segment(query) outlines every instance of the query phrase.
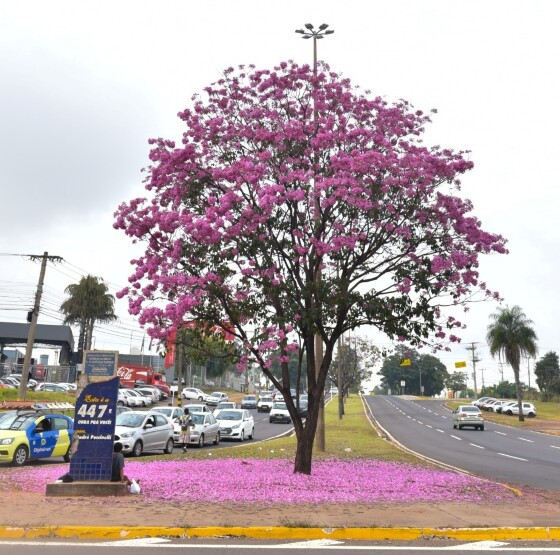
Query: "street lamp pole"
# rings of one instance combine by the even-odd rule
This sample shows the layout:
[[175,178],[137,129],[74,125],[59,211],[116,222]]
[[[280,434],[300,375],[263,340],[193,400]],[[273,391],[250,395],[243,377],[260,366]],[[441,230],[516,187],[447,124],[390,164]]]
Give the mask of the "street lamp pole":
[[[303,39],[313,39],[313,70],[314,82],[313,87],[316,88],[317,68],[317,40],[323,39],[327,35],[333,34],[334,30],[328,30],[328,24],[323,23],[316,30],[311,23],[306,23],[305,29],[299,29],[294,32],[301,34]],[[319,410],[315,440],[317,449],[324,452],[326,448],[325,443],[324,397],[324,391],[321,396]],[[318,330],[315,335],[315,371],[316,379],[318,379],[323,360],[323,340]],[[318,198],[315,202],[315,220],[318,227],[320,224],[320,203]],[[318,114],[316,104],[315,93],[313,96],[313,116],[315,125],[316,125]],[[317,281],[320,281],[320,269],[318,269]]]

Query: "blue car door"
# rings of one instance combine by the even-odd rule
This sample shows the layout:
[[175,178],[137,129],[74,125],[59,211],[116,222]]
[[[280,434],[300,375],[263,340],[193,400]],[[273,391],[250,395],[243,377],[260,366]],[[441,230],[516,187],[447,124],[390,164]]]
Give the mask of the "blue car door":
[[51,456],[57,442],[59,431],[52,428],[54,428],[52,419],[48,417],[42,417],[36,421],[35,425],[30,427],[28,438],[30,446],[30,458],[42,458]]

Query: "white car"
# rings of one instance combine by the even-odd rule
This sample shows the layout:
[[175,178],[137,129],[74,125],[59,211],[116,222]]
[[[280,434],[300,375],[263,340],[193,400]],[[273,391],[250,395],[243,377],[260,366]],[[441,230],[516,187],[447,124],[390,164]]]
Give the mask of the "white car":
[[275,402],[272,407],[269,417],[269,422],[271,423],[278,422],[282,422],[291,423],[291,418],[288,410],[286,406],[285,402]]
[[270,412],[274,403],[274,399],[273,398],[269,396],[264,396],[266,397],[260,397],[257,403],[257,411],[260,412]]
[[144,406],[143,398],[130,389],[119,389],[118,396],[117,404],[123,406],[133,407]]
[[217,418],[219,425],[221,439],[236,439],[242,442],[246,438],[253,439],[255,426],[253,417],[248,410],[236,409],[225,409],[220,412]]
[[174,448],[173,429],[173,425],[169,419],[162,414],[153,412],[142,412],[128,411],[117,415],[114,436],[115,442],[119,442],[123,445],[122,453],[130,453],[134,456],[139,456],[145,451],[162,450],[167,454],[172,453]]
[[[532,403],[522,402],[522,412],[524,416],[532,417],[536,417],[537,413],[535,406]],[[519,407],[517,402],[516,402],[510,406],[508,406],[504,412],[508,415],[519,415]]]
[[210,411],[206,405],[196,404],[187,404],[182,406],[184,407],[182,408],[188,408],[190,414],[194,413],[199,412],[205,413]]
[[195,444],[200,448],[204,446],[204,444],[211,442],[215,445],[218,445],[220,441],[220,428],[219,424],[212,413],[194,413],[190,416],[195,426],[190,431],[189,444]]
[[147,395],[151,396],[152,404],[156,404],[159,403],[160,397],[159,392],[157,392],[154,388],[148,387],[139,387],[141,388],[136,388],[135,390],[143,395]]
[[197,400],[201,402],[206,402],[209,396],[198,388],[189,387],[182,389],[182,398],[188,400]]
[[60,393],[68,392],[68,388],[64,384],[44,382],[36,385],[35,391],[42,392],[40,391],[47,392],[62,392]]
[[217,404],[224,401],[228,401],[229,399],[227,394],[222,392],[214,392],[206,398],[206,403],[209,405],[219,405]]
[[236,409],[237,407],[236,403],[227,401],[222,401],[217,405],[213,412],[214,415],[217,419],[220,412],[225,409]]
[[144,404],[144,406],[150,406],[154,404],[154,399],[153,394],[151,391],[147,391],[142,389],[135,389],[134,391],[139,395],[141,396]]

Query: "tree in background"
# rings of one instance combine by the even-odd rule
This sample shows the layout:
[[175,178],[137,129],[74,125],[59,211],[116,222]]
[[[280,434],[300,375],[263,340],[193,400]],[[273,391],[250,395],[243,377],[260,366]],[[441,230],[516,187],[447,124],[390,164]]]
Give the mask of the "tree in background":
[[[128,296],[130,313],[137,316],[153,338],[165,339],[186,319],[219,326],[228,321],[244,350],[240,365],[255,364],[283,394],[294,425],[297,442],[294,471],[309,474],[321,400],[338,338],[347,332],[369,324],[394,339],[420,345],[459,340],[454,333],[463,324],[443,313],[442,307],[463,305],[477,295],[496,296],[478,279],[479,255],[505,251],[503,237],[483,231],[470,202],[457,196],[460,176],[474,166],[461,151],[425,146],[420,138],[431,117],[404,101],[393,104],[362,91],[321,63],[318,70],[286,61],[271,70],[256,70],[253,66],[225,69],[222,78],[194,98],[194,106],[178,114],[186,126],[180,142],[154,138],[146,181],[149,198],[137,198],[118,207],[114,226],[125,231],[135,242],[145,242],[145,252],[135,260],[129,287],[119,293]],[[289,393],[289,352],[305,352],[309,401],[307,417],[303,422]],[[278,349],[283,380],[276,379],[270,369]],[[315,353],[316,334],[322,339],[324,355]]]
[[78,358],[81,362],[82,351],[91,349],[94,326],[96,322],[106,323],[117,320],[114,310],[114,296],[108,293],[108,288],[101,278],[88,275],[81,278],[78,284],[69,284],[64,292],[70,296],[60,305],[60,311],[65,315],[63,323],[69,325],[75,325],[79,327],[79,336],[77,348]]
[[455,371],[449,375],[445,381],[445,384],[448,390],[452,391],[454,396],[458,392],[464,392],[467,388],[467,376],[466,372]]
[[518,403],[520,421],[525,421],[522,409],[522,390],[520,380],[520,364],[522,356],[535,356],[537,351],[537,336],[531,325],[532,321],[528,319],[519,306],[514,306],[510,308],[499,308],[491,317],[492,323],[488,326],[487,341],[492,356],[500,354],[513,369],[516,387],[516,395]]
[[552,394],[556,394],[560,393],[560,369],[559,358],[556,353],[551,351],[545,354],[535,365],[534,371],[536,376],[536,381],[539,388],[544,394],[544,399],[546,399]]
[[[439,359],[431,355],[420,354],[415,350],[402,346],[398,346],[394,354],[386,358],[381,369],[377,374],[382,376],[381,385],[387,391],[395,392],[399,391],[411,394],[431,396],[440,394],[444,388],[449,375],[445,366]],[[410,365],[402,365],[402,360],[410,359]],[[401,381],[405,381],[405,391],[401,387]],[[424,388],[422,393],[421,386]]]
[[381,357],[380,350],[368,339],[363,337],[345,338],[341,343],[340,353],[338,348],[336,354],[329,370],[328,378],[334,384],[338,384],[338,367],[340,361],[342,373],[342,392],[338,392],[342,397],[347,396],[351,389],[359,390],[363,381],[370,380],[373,373],[373,367]]

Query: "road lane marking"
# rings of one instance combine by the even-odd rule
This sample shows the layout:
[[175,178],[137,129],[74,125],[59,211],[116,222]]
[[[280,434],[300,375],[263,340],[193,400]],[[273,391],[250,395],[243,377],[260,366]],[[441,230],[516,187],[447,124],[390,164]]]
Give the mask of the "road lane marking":
[[497,431],[493,431],[496,433],[502,435],[507,436],[507,434],[503,432]]
[[550,446],[551,448],[560,449],[560,447],[558,446],[551,446],[553,445]]
[[485,448],[476,444],[470,443],[468,444],[470,445],[477,448],[482,449],[483,449]]
[[461,441],[462,439],[456,436],[452,435],[449,436],[457,440]]
[[426,427],[431,428],[432,428],[432,426],[427,424]]
[[498,452],[497,454],[505,457],[514,459],[526,462],[528,462],[528,460],[523,458],[518,457],[501,453]]
[[441,433],[446,433],[444,431],[440,429],[437,429],[435,430]]
[[520,439],[520,440],[533,443],[535,441],[519,437],[518,439]]
[[422,422],[418,420],[417,421],[418,423],[422,425],[423,425],[423,422]]

